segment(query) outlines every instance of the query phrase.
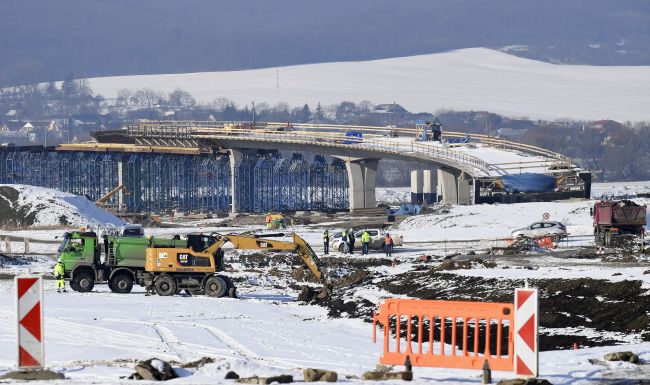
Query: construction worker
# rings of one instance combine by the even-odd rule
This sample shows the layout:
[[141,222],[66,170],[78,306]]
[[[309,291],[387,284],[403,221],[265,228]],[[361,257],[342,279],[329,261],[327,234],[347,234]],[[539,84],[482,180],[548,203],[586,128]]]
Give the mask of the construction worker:
[[349,250],[350,254],[353,254],[355,243],[355,238],[353,230],[350,228],[348,231],[347,235],[348,235]]
[[66,292],[65,285],[65,278],[64,276],[65,272],[65,268],[63,263],[60,259],[54,267],[54,269],[53,274],[56,281],[57,292]]
[[330,254],[329,253],[329,241],[330,243],[329,233],[327,229],[326,229],[323,234],[324,253],[326,255]]
[[349,244],[348,240],[347,231],[344,229],[341,234],[341,238],[343,246],[343,251],[344,253],[348,253],[349,251]]
[[369,251],[369,246],[371,238],[369,232],[365,229],[362,234],[361,240],[362,242],[362,255],[367,255]]
[[387,233],[384,239],[385,248],[385,252],[387,257],[391,257],[392,255],[393,244],[393,240],[391,237],[389,233]]

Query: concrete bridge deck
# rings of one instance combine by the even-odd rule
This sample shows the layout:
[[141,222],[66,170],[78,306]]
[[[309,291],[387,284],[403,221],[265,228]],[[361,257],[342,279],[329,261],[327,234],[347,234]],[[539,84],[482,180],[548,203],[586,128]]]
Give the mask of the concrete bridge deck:
[[[195,153],[217,150],[229,153],[233,167],[247,150],[283,150],[328,155],[345,161],[348,174],[350,209],[375,207],[374,191],[378,160],[383,159],[396,159],[416,162],[424,166],[411,171],[412,193],[414,202],[431,201],[441,195],[445,202],[463,204],[479,203],[482,192],[502,176],[525,173],[537,173],[572,179],[575,186],[581,183],[583,189],[589,190],[590,177],[568,158],[560,154],[541,148],[482,135],[470,135],[454,132],[443,132],[441,141],[423,141],[418,139],[419,132],[413,128],[403,128],[338,125],[270,123],[255,124],[247,123],[162,121],[158,122],[140,122],[118,132],[96,133],[97,142],[62,145],[57,150],[88,151],[133,151]],[[462,138],[468,143],[452,143],[455,138]],[[361,133],[360,137],[349,136],[351,132]],[[232,194],[237,194],[233,181]]]

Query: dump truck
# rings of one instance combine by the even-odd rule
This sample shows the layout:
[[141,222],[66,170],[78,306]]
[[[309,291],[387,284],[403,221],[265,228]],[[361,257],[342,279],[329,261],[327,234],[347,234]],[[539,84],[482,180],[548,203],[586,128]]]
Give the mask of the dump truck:
[[[105,233],[100,239],[94,231],[74,231],[65,233],[58,251],[59,258],[65,265],[65,279],[70,281],[70,286],[74,291],[87,292],[91,291],[96,283],[108,283],[110,290],[119,293],[129,293],[135,283],[145,285],[141,275],[145,270],[145,256],[150,240],[143,236],[143,232],[133,226],[128,226],[121,230]],[[179,239],[157,240],[161,243],[167,243],[182,247],[186,247],[186,241]]]
[[591,214],[593,218],[594,232],[595,241],[597,245],[601,245],[610,246],[617,237],[626,235],[643,236],[646,223],[646,206],[638,204],[629,200],[623,200],[619,201],[602,201],[596,202],[591,210]]
[[205,294],[209,296],[220,297],[227,294],[232,297],[236,297],[236,289],[229,278],[217,273],[223,270],[223,246],[229,242],[236,249],[265,250],[269,251],[286,250],[296,252],[318,281],[325,283],[323,265],[309,244],[293,232],[291,242],[268,238],[272,236],[281,236],[285,234],[268,234],[264,235],[246,234],[213,234],[207,236],[188,236],[188,241],[186,247],[177,247],[153,243],[146,251],[147,255],[145,267],[146,271],[143,275],[147,292],[152,291],[161,296],[170,296],[182,290],[186,290],[192,294]]

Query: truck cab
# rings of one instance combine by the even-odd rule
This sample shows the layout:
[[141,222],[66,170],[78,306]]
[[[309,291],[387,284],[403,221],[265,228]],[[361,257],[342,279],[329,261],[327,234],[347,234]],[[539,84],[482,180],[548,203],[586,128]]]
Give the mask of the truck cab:
[[74,231],[72,232],[66,232],[58,249],[59,259],[63,262],[65,270],[65,277],[69,279],[71,287],[75,290],[80,291],[88,291],[92,290],[97,273],[97,268],[101,265],[100,256],[100,250],[97,240],[97,234],[92,231]]

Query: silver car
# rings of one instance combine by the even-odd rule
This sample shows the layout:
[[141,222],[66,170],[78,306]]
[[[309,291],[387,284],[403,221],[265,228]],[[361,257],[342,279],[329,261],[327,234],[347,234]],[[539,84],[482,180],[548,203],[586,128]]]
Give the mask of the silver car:
[[[371,238],[369,245],[369,250],[384,250],[385,245],[384,240],[386,233],[384,230],[378,229],[365,229],[368,231]],[[341,232],[339,232],[334,234],[330,241],[330,249],[339,251],[340,253],[344,252],[344,245],[341,236]],[[395,247],[403,245],[403,235],[396,233],[391,233],[391,237],[393,240],[393,244]],[[355,250],[360,251],[362,246],[361,238],[363,231],[358,231],[354,233],[355,237]]]
[[536,222],[524,228],[512,231],[512,237],[515,238],[521,237],[536,238],[548,236],[551,236],[555,242],[563,238],[567,238],[567,231],[565,225],[560,222],[550,221],[545,222]]

